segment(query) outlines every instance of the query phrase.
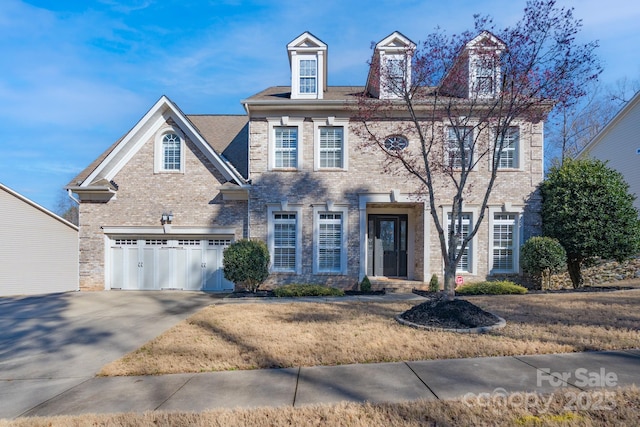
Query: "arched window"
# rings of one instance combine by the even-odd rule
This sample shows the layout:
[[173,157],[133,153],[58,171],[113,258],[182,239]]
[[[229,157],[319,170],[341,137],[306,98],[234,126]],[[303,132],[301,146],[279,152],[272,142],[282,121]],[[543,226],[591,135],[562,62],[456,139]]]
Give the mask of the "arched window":
[[163,136],[162,142],[163,170],[181,170],[181,139],[176,133],[168,133]]

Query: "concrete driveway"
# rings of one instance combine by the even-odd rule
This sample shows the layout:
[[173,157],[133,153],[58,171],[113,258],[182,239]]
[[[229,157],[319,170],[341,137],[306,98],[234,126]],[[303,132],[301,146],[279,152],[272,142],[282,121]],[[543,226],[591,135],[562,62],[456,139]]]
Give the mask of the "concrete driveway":
[[147,292],[108,291],[104,292],[82,292],[37,296],[0,298],[0,418],[12,418],[68,389],[92,378],[103,365],[135,349],[200,309],[215,302],[216,296],[202,293],[177,291]]

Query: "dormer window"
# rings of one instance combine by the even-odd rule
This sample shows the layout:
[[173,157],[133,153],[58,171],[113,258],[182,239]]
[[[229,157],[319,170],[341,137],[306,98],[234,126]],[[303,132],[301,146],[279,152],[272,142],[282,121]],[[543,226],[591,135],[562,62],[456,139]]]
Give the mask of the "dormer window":
[[405,36],[398,32],[394,32],[378,43],[375,46],[366,87],[369,94],[374,97],[382,99],[395,99],[402,98],[410,87],[411,81],[411,69],[412,55],[416,45]]
[[291,68],[291,99],[322,99],[327,86],[326,67],[326,61],[327,45],[310,33],[305,32],[292,41],[287,46]]
[[385,64],[383,76],[383,80],[385,88],[389,95],[393,95],[399,97],[403,97],[405,90],[405,65],[406,61],[399,55],[385,57]]
[[299,71],[300,77],[299,82],[300,94],[315,94],[317,91],[317,62],[315,58],[311,59],[303,59],[301,58],[299,62]]
[[496,91],[495,85],[497,72],[496,67],[496,62],[493,57],[486,57],[477,59],[475,66],[475,93],[480,97],[490,97],[495,95]]
[[488,31],[484,31],[467,44],[467,53],[469,56],[469,76],[470,80],[469,89],[469,97],[490,98],[498,95],[501,80],[500,57],[505,48],[505,44],[495,36]]
[[446,95],[463,98],[476,98],[487,99],[499,95],[502,77],[501,64],[500,58],[506,47],[505,43],[488,31],[482,31],[479,35],[468,42],[460,56],[455,62],[443,79],[440,85],[440,92]]

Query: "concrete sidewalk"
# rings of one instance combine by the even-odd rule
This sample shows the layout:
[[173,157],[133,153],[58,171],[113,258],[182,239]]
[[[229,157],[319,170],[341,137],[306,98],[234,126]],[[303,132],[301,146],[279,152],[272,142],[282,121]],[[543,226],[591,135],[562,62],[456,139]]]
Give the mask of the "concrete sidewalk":
[[[481,393],[532,392],[550,393],[559,387],[575,388],[576,393],[593,388],[633,385],[640,385],[640,349],[633,350],[524,356],[479,358],[331,366],[136,377],[84,378],[26,380],[34,383],[19,385],[23,392],[18,397],[25,400],[19,406],[29,408],[18,413],[2,413],[3,417],[67,415],[94,413],[141,412],[148,411],[201,411],[219,408],[274,406],[295,406],[334,403],[342,401],[361,402],[394,402],[424,399],[472,399]],[[11,390],[4,390],[5,398]],[[30,390],[28,394],[23,386]]]

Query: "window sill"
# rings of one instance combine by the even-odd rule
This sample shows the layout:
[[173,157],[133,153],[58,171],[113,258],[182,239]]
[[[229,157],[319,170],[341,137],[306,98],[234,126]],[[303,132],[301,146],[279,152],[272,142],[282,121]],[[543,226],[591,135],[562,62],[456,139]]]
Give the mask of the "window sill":
[[157,174],[184,174],[184,170],[158,170],[153,173]]

